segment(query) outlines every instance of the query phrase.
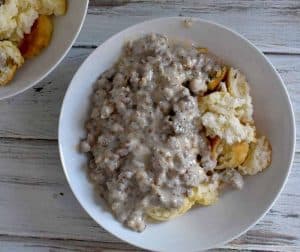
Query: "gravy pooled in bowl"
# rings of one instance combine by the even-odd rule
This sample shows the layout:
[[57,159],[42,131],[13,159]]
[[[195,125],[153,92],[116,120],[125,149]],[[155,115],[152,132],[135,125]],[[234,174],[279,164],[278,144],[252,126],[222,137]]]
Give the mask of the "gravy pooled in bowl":
[[89,158],[88,172],[98,191],[105,200],[118,220],[135,231],[144,231],[148,218],[163,221],[184,213],[195,204],[208,205],[215,203],[220,190],[227,184],[241,189],[243,185],[243,175],[253,175],[267,167],[271,161],[271,148],[265,137],[256,137],[252,114],[252,103],[247,82],[243,75],[236,69],[228,68],[204,49],[168,41],[167,37],[157,34],[150,34],[126,44],[117,63],[101,75],[95,86],[89,119],[86,123],[87,137],[81,144],[81,151],[90,153]]

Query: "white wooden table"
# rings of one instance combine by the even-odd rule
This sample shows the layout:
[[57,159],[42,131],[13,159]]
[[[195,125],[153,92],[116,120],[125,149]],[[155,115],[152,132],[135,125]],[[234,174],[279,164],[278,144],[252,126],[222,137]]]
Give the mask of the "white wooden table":
[[[64,176],[59,158],[57,144],[57,127],[60,108],[65,91],[75,71],[96,46],[115,33],[132,24],[155,17],[164,16],[193,16],[215,21],[232,28],[247,37],[263,51],[275,66],[283,78],[291,96],[297,121],[297,129],[300,124],[300,0],[258,0],[252,1],[232,0],[228,1],[172,0],[150,1],[92,0],[84,27],[76,43],[62,64],[49,76],[35,87],[16,97],[0,102],[0,251],[133,251],[138,249],[124,243],[103,230],[81,208],[71,192]],[[251,251],[300,251],[300,160],[299,137],[297,133],[297,146],[294,164],[286,187],[270,212],[254,227],[243,236],[213,251],[230,251],[234,250]]]

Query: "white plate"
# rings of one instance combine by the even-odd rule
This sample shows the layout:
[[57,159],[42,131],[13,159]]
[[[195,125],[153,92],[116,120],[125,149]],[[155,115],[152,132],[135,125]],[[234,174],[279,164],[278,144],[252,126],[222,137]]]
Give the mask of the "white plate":
[[[295,145],[295,123],[291,103],[284,85],[280,77],[272,65],[258,49],[243,37],[225,27],[198,19],[193,19],[193,25],[189,28],[185,28],[182,23],[184,19],[176,17],[151,20],[131,27],[113,36],[95,50],[86,60],[75,75],[65,96],[61,112],[59,124],[59,147],[62,162],[67,179],[76,197],[82,206],[93,219],[104,228],[116,236],[129,243],[147,249],[158,251],[197,251],[210,248],[224,243],[242,234],[253,225],[269,210],[285,184],[293,158]],[[230,65],[240,68],[246,75],[250,83],[253,98],[257,128],[270,139],[273,149],[273,158],[272,165],[263,173],[246,179],[244,188],[240,191],[234,190],[228,192],[221,196],[219,201],[216,205],[208,207],[200,207],[193,209],[183,216],[167,222],[149,225],[143,233],[137,233],[123,227],[106,209],[104,202],[94,193],[92,184],[88,181],[85,168],[87,162],[85,155],[78,153],[76,148],[80,140],[85,137],[84,123],[86,119],[92,91],[93,83],[102,72],[110,67],[117,59],[124,42],[150,32],[162,33],[172,38],[193,41],[202,46],[206,47]]]
[[68,8],[66,15],[52,18],[54,27],[52,40],[48,47],[38,56],[30,60],[26,61],[24,65],[18,70],[13,80],[8,85],[0,87],[0,100],[16,95],[35,85],[49,74],[62,60],[66,55],[77,38],[84,22],[87,11],[89,0],[68,0]]

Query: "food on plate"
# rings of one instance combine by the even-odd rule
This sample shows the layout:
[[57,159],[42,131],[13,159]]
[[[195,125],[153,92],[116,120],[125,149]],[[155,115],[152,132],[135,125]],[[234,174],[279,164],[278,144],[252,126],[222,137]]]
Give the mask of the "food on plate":
[[[228,91],[217,91],[204,96],[199,98],[199,104],[201,111],[210,112],[217,114],[225,115],[229,115],[231,114],[238,118],[241,121],[247,116],[252,118],[252,103],[248,103],[248,100],[244,98],[236,97],[232,96]],[[250,113],[246,115],[245,116],[246,113]]]
[[208,138],[210,143],[211,153],[212,157],[215,159],[217,158],[219,151],[220,153],[219,149],[220,151],[219,147],[221,143],[221,139],[217,136],[216,137],[210,138]]
[[183,204],[178,208],[169,209],[160,207],[155,207],[147,209],[147,215],[154,220],[161,221],[165,221],[176,217],[185,213],[193,206],[195,202],[194,201],[189,199],[190,198],[185,198]]
[[53,15],[58,16],[65,15],[67,8],[67,4],[66,0],[39,0],[38,3],[38,8],[39,14],[44,15],[50,15],[55,14]]
[[24,61],[24,60],[20,52],[16,46],[10,41],[0,41],[0,85],[5,85],[12,79],[16,72],[17,68],[21,67]]
[[[65,15],[67,4],[66,0],[5,0],[1,5],[0,1],[0,42],[5,41],[9,41],[13,43],[17,50],[21,50],[22,55],[26,60],[40,54],[42,50],[50,44],[53,29],[52,24],[52,15]],[[9,80],[4,83],[8,84],[16,72],[12,71]]]
[[34,57],[40,54],[42,50],[48,46],[50,42],[52,34],[53,27],[51,18],[49,16],[41,15],[40,15],[33,25],[29,34],[25,34],[25,35],[20,45],[20,50],[22,54],[25,59],[29,59]]
[[208,49],[204,47],[196,47],[197,52],[200,53],[208,53]]
[[154,220],[161,221],[165,221],[183,214],[189,210],[192,206],[196,204],[200,204],[206,206],[211,205],[217,202],[218,198],[218,193],[219,181],[213,179],[211,183],[206,183],[200,184],[196,187],[194,187],[190,196],[186,197],[181,207],[168,209],[167,208],[157,207],[149,208],[147,211],[147,215]]
[[218,164],[215,169],[221,169],[228,168],[237,167],[242,164],[245,160],[248,154],[249,148],[249,144],[246,142],[235,142],[234,144],[230,145],[222,143],[218,146],[217,154],[216,158],[218,162]]
[[227,70],[226,66],[223,66],[223,67],[214,73],[213,72],[214,77],[213,78],[208,84],[208,89],[210,90],[214,90],[220,83],[225,77],[227,72]]
[[242,111],[241,109],[242,114],[239,115],[239,118],[242,122],[247,123],[253,123],[253,117],[252,119],[253,110],[252,99],[249,92],[249,87],[245,77],[239,70],[232,68],[230,68],[228,72],[227,79],[228,92],[233,96],[231,97],[239,98],[243,99],[245,101],[243,107]]
[[239,70],[226,65],[219,59],[206,50],[200,50],[193,46],[170,40],[165,36],[158,34],[150,34],[136,40],[130,41],[126,44],[118,61],[109,69],[102,74],[96,82],[91,101],[91,109],[86,123],[87,137],[79,143],[81,151],[89,154],[88,173],[97,190],[107,203],[115,217],[126,226],[136,231],[144,231],[148,220],[165,221],[183,214],[196,205],[208,206],[216,203],[224,187],[230,185],[241,190],[243,186],[243,175],[253,175],[267,168],[271,162],[271,147],[266,137],[258,137],[252,115],[253,109],[249,86],[245,77]]
[[255,130],[254,126],[250,125],[244,125],[237,117],[232,114],[219,114],[211,112],[207,112],[203,114],[201,120],[203,125],[206,129],[206,134],[212,137],[218,136],[226,142],[226,143],[231,144],[238,142],[244,141],[251,142],[255,140]]
[[272,155],[271,146],[270,144],[264,135],[260,137],[258,137],[256,141],[250,143],[249,152],[245,162],[238,166],[238,170],[244,175],[254,175],[263,170],[269,166],[271,162],[271,153]]

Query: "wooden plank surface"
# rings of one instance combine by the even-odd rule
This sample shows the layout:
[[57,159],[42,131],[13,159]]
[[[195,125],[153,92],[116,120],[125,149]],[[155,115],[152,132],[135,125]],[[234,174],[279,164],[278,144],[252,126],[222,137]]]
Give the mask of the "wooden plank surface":
[[[69,189],[60,164],[57,147],[57,128],[59,112],[64,94],[74,73],[82,62],[92,51],[95,47],[113,34],[133,24],[156,17],[167,16],[192,16],[214,21],[230,27],[244,35],[266,53],[268,57],[282,76],[289,91],[294,107],[298,132],[300,127],[300,0],[253,0],[232,0],[226,1],[208,0],[91,0],[88,15],[82,31],[75,45],[61,65],[43,81],[23,94],[0,102],[0,251],[52,251],[141,251],[123,242],[109,234],[100,227],[83,211]],[[297,151],[292,171],[285,189],[269,213],[253,228],[244,235],[230,243],[211,251],[215,252],[244,251],[300,251],[300,136],[297,132]]]
[[299,27],[300,19],[300,2],[297,0],[242,0],[231,0],[227,1],[213,0],[172,0],[174,1],[156,0],[92,0],[88,15],[82,31],[76,43],[77,46],[96,46],[115,33],[129,26],[142,21],[157,17],[168,16],[186,16],[197,17],[216,22],[227,26],[239,32],[250,40],[264,51],[269,52],[300,53],[300,31]]
[[[120,243],[103,242],[85,241],[72,240],[54,239],[36,238],[28,237],[26,240],[22,237],[8,236],[0,236],[0,252],[3,247],[6,251],[21,252],[70,252],[74,251],[79,252],[114,252],[118,251],[127,252],[131,252],[142,251],[142,250],[126,244]],[[243,249],[217,248],[219,249],[214,249],[208,251],[212,252],[249,252],[249,250]]]
[[14,97],[0,102],[0,137],[28,138],[47,139],[57,139],[57,134],[58,120],[61,104],[63,100],[64,94],[74,74],[82,62],[92,50],[90,49],[73,49],[58,67],[45,79],[33,88],[20,95]]
[[[106,252],[125,251],[127,252],[142,251],[129,245],[111,242],[103,242],[83,241],[73,240],[53,239],[37,238],[33,238],[29,237],[25,239],[23,237],[7,236],[0,236],[0,251],[27,252],[70,252],[74,251],[79,252]],[[222,250],[217,252],[223,252]]]

